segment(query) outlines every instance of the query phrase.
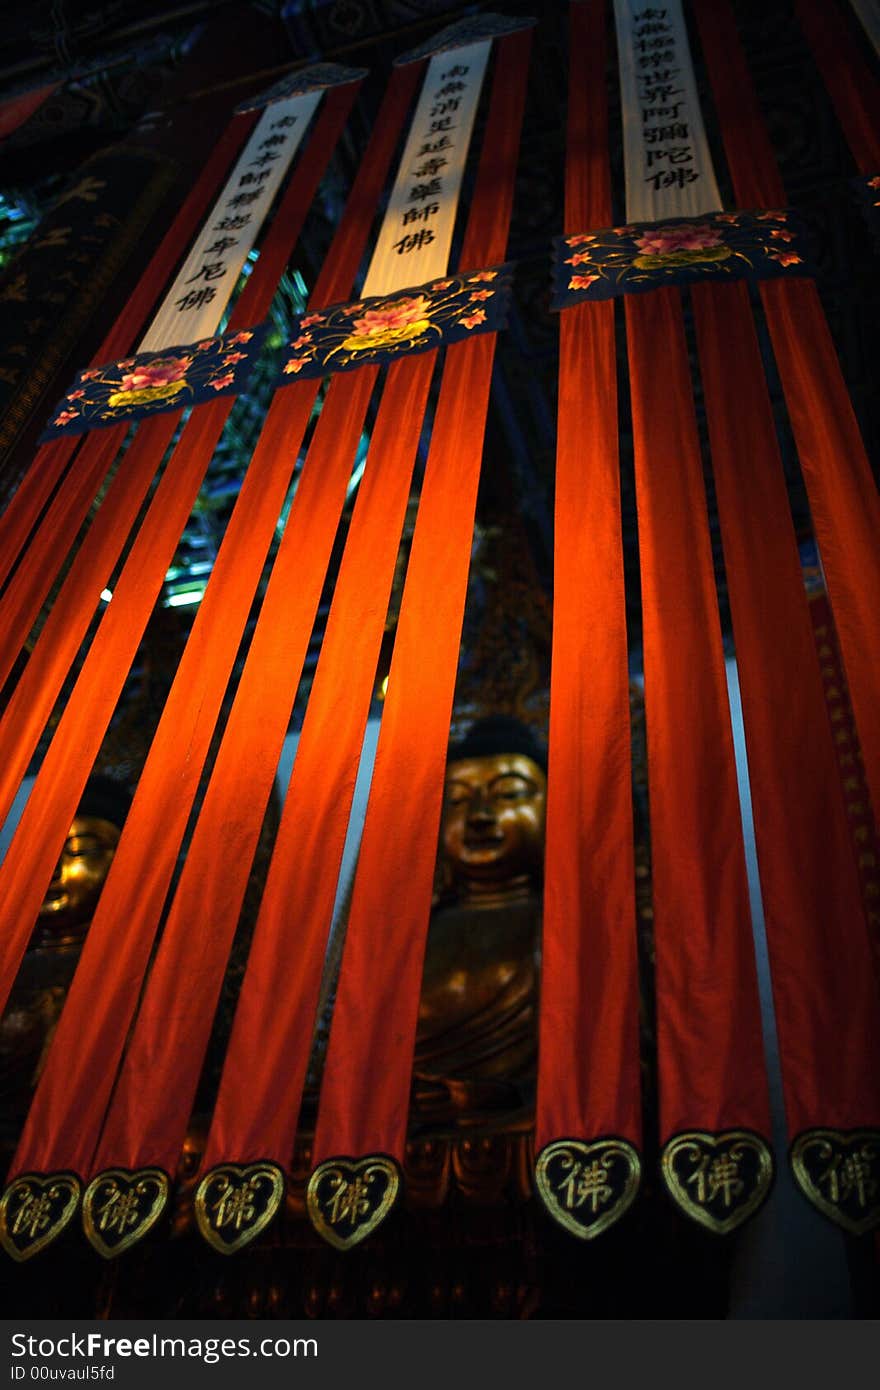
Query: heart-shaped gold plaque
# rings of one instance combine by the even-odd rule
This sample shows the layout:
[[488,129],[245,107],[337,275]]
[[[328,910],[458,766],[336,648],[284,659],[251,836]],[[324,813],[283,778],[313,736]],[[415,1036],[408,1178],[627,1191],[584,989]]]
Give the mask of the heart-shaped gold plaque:
[[224,1164],[215,1166],[201,1180],[196,1191],[194,1202],[197,1225],[204,1239],[216,1250],[225,1254],[234,1253],[254,1239],[271,1221],[280,1207],[285,1189],[285,1179],[281,1168],[273,1163],[262,1161],[243,1166]]
[[69,1223],[77,1208],[80,1192],[80,1180],[70,1172],[42,1175],[30,1173],[19,1176],[7,1188],[0,1200],[0,1244],[17,1262],[27,1260],[51,1243]]
[[535,1179],[538,1192],[549,1214],[568,1231],[582,1239],[591,1239],[600,1234],[620,1218],[633,1202],[640,1183],[641,1165],[637,1150],[627,1141],[613,1136],[588,1142],[566,1139],[555,1141],[543,1148],[536,1161]]
[[105,1258],[112,1258],[128,1249],[144,1237],[160,1218],[167,1204],[170,1187],[168,1176],[159,1168],[146,1168],[138,1170],[116,1169],[105,1170],[89,1183],[83,1198],[83,1226],[89,1242]]
[[774,1163],[771,1150],[763,1138],[749,1131],[732,1129],[715,1133],[697,1130],[680,1133],[668,1141],[661,1156],[661,1169],[668,1189],[676,1203],[687,1215],[716,1234],[727,1234],[755,1213],[769,1194],[774,1175]]
[[880,1131],[873,1129],[845,1130],[815,1129],[803,1132],[792,1144],[790,1159],[795,1177],[802,1191],[818,1210],[852,1234],[862,1235],[880,1225]]
[[360,1160],[344,1156],[326,1160],[312,1172],[307,1189],[307,1206],[312,1223],[320,1235],[337,1249],[346,1250],[361,1242],[379,1226],[396,1201],[401,1185],[400,1169],[393,1160],[381,1155],[373,1155]]

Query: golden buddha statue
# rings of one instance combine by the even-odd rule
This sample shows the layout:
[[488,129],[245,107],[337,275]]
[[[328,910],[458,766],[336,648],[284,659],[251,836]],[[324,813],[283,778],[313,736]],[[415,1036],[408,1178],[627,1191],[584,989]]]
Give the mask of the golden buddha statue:
[[464,740],[449,747],[441,831],[439,868],[443,887],[431,921],[424,966],[415,1059],[416,1115],[425,1121],[478,1119],[481,1113],[522,1109],[531,1098],[535,1069],[546,785],[546,759],[531,730],[514,718],[496,716],[476,722]]
[[9,1115],[19,1120],[25,1112],[38,1079],[69,988],[80,952],[117,846],[131,800],[122,784],[97,774],[89,779],[42,903],[37,923],[0,1023],[0,1103]]

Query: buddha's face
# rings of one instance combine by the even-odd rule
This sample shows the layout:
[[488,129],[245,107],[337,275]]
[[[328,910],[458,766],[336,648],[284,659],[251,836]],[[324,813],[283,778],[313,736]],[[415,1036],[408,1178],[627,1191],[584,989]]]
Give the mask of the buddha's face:
[[42,927],[60,931],[89,921],[93,914],[120,836],[120,829],[110,821],[90,816],[77,816],[74,820],[41,907],[39,916]]
[[546,777],[542,769],[528,756],[516,753],[467,758],[448,763],[440,843],[456,877],[476,887],[501,885],[524,875],[539,881],[542,871],[545,822]]

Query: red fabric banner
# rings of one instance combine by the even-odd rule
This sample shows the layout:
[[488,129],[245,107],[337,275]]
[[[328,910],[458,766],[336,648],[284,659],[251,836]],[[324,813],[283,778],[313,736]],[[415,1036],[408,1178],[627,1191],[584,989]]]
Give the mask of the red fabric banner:
[[868,176],[880,172],[880,84],[861,51],[850,28],[854,20],[851,7],[845,3],[846,15],[835,0],[795,0],[795,9],[833,103],[835,111],[860,172]]
[[[134,1168],[157,1165],[173,1175],[180,1154],[243,897],[304,662],[360,436],[378,368],[368,368],[335,380],[323,407],[273,569],[227,726],[118,1080],[93,1165],[94,1172],[119,1165]],[[181,980],[188,981],[185,1009],[178,1007]]]
[[633,420],[642,592],[644,660],[656,969],[658,1055],[661,1141],[684,1130],[750,1129],[768,1135],[770,1118],[734,752],[702,470],[679,291],[666,289],[625,299]]
[[[627,644],[619,476],[615,329],[613,302],[577,305],[561,314],[557,461],[555,507],[554,596],[539,1059],[535,1152],[561,1137],[618,1135],[638,1146],[641,1138],[637,977]],[[605,79],[605,7],[576,5],[571,7],[570,66],[566,173],[565,231],[570,234],[612,224]]]
[[[137,646],[162,585],[163,579],[234,400],[230,396],[194,410],[162,477],[64,713],[0,875],[0,897],[17,926],[0,947],[0,1007],[5,1001],[41,900]],[[351,87],[336,89],[325,104],[322,119],[291,180],[266,243],[282,237],[288,246],[298,233],[353,96]],[[259,260],[229,321],[233,328],[259,321],[266,313],[278,281],[270,277],[274,256]]]
[[[318,389],[317,383],[302,383],[277,393],[266,421],[171,692],[105,887],[18,1151],[15,1170],[69,1167],[81,1173],[89,1167],[157,924],[239,641]],[[360,259],[369,226],[363,211],[375,208],[417,75],[406,71],[392,84],[340,225],[312,296],[313,304],[348,293]],[[301,217],[309,203],[300,188],[297,209],[283,205],[272,226],[288,230],[295,211]],[[127,920],[124,951],[118,939],[118,921]],[[108,971],[108,948],[113,941],[114,970]],[[263,255],[247,286],[256,282]],[[144,879],[144,863],[151,865],[151,879]],[[92,1008],[99,994],[101,1010]],[[360,240],[351,232],[360,226]]]
[[[428,926],[448,737],[494,349],[494,334],[448,348],[398,626],[332,1024],[313,1154],[315,1165],[331,1155],[388,1154],[402,1162],[425,937]],[[473,203],[459,269],[475,268],[503,260],[509,223],[531,38],[526,30],[501,41]]]
[[815,1125],[851,1126],[880,1118],[876,1057],[880,1056],[880,1016],[850,834],[771,409],[746,288],[734,285],[696,287],[692,291],[744,714],[753,810],[783,1076],[786,1119],[791,1137]]
[[[873,806],[880,808],[880,664],[875,657],[880,647],[880,501],[818,294],[812,281],[762,281],[760,291],[801,464],[828,590],[843,653]],[[738,200],[745,207],[784,205],[784,191],[727,0],[702,0],[696,7],[703,49],[720,118],[722,134]]]
[[[201,1170],[223,1161],[246,1162],[268,1157],[284,1168],[292,1152],[312,1036],[336,888],[410,484],[436,354],[426,354],[391,366],[371,440],[371,450],[348,536],[259,915]],[[292,922],[295,926],[296,972],[289,972]],[[264,1006],[268,988],[276,1002],[270,1014]],[[255,711],[264,724],[266,711],[259,700]]]
[[[218,141],[199,178],[184,202],[134,290],[92,359],[90,366],[99,366],[119,358],[132,347],[152,308],[197,229],[213,198],[255,123],[257,114],[250,113],[232,121]],[[54,488],[63,474],[80,440],[73,436],[48,443],[41,447],[0,522],[0,583],[9,574]],[[77,460],[77,474],[89,469],[92,452],[106,447],[101,437],[109,432],[100,431],[83,441]]]

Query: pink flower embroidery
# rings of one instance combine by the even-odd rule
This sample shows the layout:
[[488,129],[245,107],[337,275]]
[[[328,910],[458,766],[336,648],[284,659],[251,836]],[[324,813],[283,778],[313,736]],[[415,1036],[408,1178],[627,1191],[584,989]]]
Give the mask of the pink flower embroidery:
[[67,397],[68,401],[72,401],[80,399],[85,395],[85,391],[82,388],[74,391],[69,392]]
[[83,381],[91,380],[99,376],[101,368],[84,371],[80,374]]
[[319,314],[314,314],[303,317],[300,321],[300,328],[306,328],[312,325],[320,323],[324,321],[324,316]]
[[600,277],[593,275],[586,276],[582,275],[573,275],[569,281],[569,289],[582,290],[587,290]]
[[[212,349],[215,344],[215,340],[204,340],[196,345],[198,350],[203,351]],[[232,341],[237,341],[237,339],[233,339]]]
[[578,252],[572,257],[567,259],[565,263],[572,265],[577,265],[591,262],[592,254],[590,251]]
[[783,211],[764,211],[755,214],[757,220],[763,220],[786,221],[787,214]]
[[435,291],[444,291],[450,288],[453,282],[454,281],[448,279],[435,282],[431,285],[431,289]]
[[[346,317],[350,317],[359,312],[363,307],[363,302],[357,302],[346,307],[342,312]],[[303,320],[302,323],[304,326],[307,320]]]
[[798,255],[792,252],[782,252],[778,253],[773,253],[773,258],[778,261],[781,265],[786,266],[802,263],[802,258]]
[[429,302],[422,294],[414,298],[405,298],[380,307],[367,310],[362,317],[353,321],[353,326],[359,334],[371,336],[406,327],[425,318],[431,307]]
[[458,319],[457,322],[463,325],[468,329],[473,329],[476,325],[485,321],[486,317],[485,311],[481,309],[477,309],[468,314]]
[[222,359],[222,365],[226,366],[233,365],[242,360],[246,360],[247,354],[239,353],[232,353]]
[[596,240],[595,234],[578,234],[566,238],[565,241],[568,246],[573,247],[586,244]]
[[739,220],[739,214],[733,213],[720,213],[715,215],[715,221],[718,222],[728,224],[736,224]]
[[192,363],[191,356],[174,359],[158,359],[135,368],[133,372],[123,374],[119,385],[123,391],[133,391],[166,386],[183,379]]
[[70,421],[78,418],[78,411],[61,411],[53,423],[57,426],[62,426]]
[[471,282],[478,282],[482,281],[489,282],[497,278],[498,271],[485,271],[475,273],[468,277]]
[[229,340],[229,344],[231,345],[249,342],[253,338],[253,333],[249,331],[245,332],[241,332],[233,336]]
[[494,291],[488,290],[478,290],[471,293],[468,297],[469,301],[484,301],[493,298]]
[[116,365],[121,369],[130,368],[134,363],[135,359],[133,358],[129,358],[121,361]]
[[229,372],[222,376],[214,379],[210,383],[213,389],[218,390],[222,390],[230,386],[234,383],[234,372]]
[[297,373],[311,360],[305,356],[301,358],[291,358],[283,368],[285,374]]
[[299,349],[312,343],[312,334],[302,334],[290,345],[294,348]]
[[791,232],[784,229],[779,229],[775,228],[770,231],[771,238],[788,242],[793,240],[794,236]]
[[867,181],[869,187],[874,188],[880,188],[880,176],[875,176]]
[[722,241],[720,233],[710,225],[697,223],[660,227],[644,233],[635,239],[635,244],[644,254],[661,255],[679,251],[696,251],[719,246]]

